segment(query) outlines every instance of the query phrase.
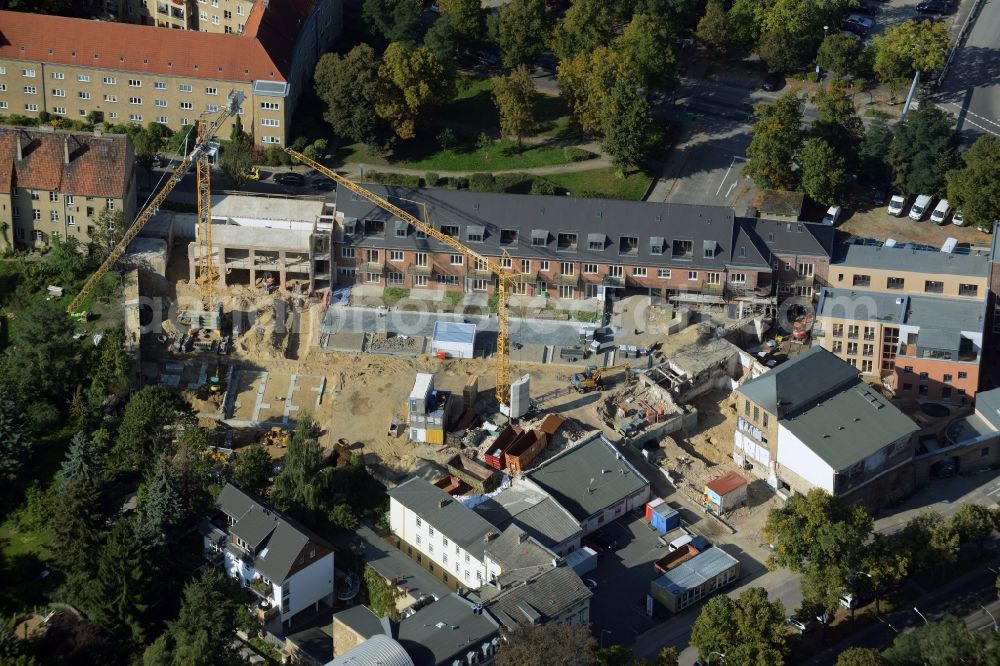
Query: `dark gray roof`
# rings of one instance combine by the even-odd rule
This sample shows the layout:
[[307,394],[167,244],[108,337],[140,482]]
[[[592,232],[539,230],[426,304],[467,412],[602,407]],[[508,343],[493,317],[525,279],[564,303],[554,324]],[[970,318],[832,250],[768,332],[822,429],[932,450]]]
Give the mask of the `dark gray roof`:
[[216,507],[236,521],[229,528],[230,534],[235,535],[247,542],[257,553],[254,559],[254,569],[272,581],[278,583],[284,581],[295,561],[310,542],[329,547],[326,542],[296,522],[259,502],[231,484],[227,484],[220,493],[216,501]]
[[993,389],[991,390],[978,392],[975,397],[975,408],[977,413],[991,425],[995,429],[1000,430],[1000,389]]
[[648,491],[649,483],[603,436],[595,436],[590,439],[560,453],[533,470],[524,474],[526,478],[548,493],[575,518],[581,522],[602,510],[644,489]]
[[836,472],[850,467],[918,429],[915,423],[876,391],[859,379],[813,404],[780,420],[781,424]]
[[[733,260],[733,245],[737,230],[732,209],[728,207],[567,197],[472,192],[464,190],[420,189],[365,184],[367,188],[438,228],[443,224],[459,226],[459,239],[484,255],[498,257],[503,247],[516,257],[542,259],[631,264],[684,266],[721,270]],[[418,239],[411,228],[405,238],[395,236],[395,225],[389,224],[383,238],[365,237],[359,229],[355,235],[344,241],[359,246],[409,250],[427,248],[433,251],[447,251],[444,245],[429,239]],[[391,216],[366,200],[342,188],[338,188],[337,212],[352,220],[376,219],[389,220]],[[576,233],[576,250],[557,250],[557,239],[560,232]],[[619,240],[625,236],[638,238],[638,251],[634,256],[619,253]],[[673,240],[691,241],[691,257],[671,257]],[[512,246],[500,246],[500,229],[517,229],[518,243]],[[486,228],[485,239],[480,243],[467,241],[469,225]],[[591,250],[589,240],[593,234],[601,234],[605,241],[601,250]],[[652,238],[664,238],[664,254],[651,254]],[[715,247],[714,257],[706,258],[703,249],[707,242]],[[546,239],[545,247],[532,245],[532,236]],[[412,201],[426,204],[426,218],[422,209]]]
[[781,416],[809,403],[847,383],[855,381],[860,377],[858,370],[828,351],[818,347],[814,347],[795,358],[756,378],[748,381],[739,388],[739,392],[770,413]]
[[770,190],[759,191],[754,201],[755,208],[762,213],[778,214],[784,216],[800,216],[802,209],[805,195],[801,192]]
[[355,531],[363,543],[365,562],[386,580],[396,580],[398,584],[409,589],[410,594],[417,600],[426,595],[439,599],[450,593],[450,589],[416,562],[380,537],[369,527],[362,525]]
[[833,251],[835,231],[832,226],[799,222],[786,222],[762,219],[740,219],[739,223],[747,225],[754,230],[755,234],[772,253],[783,255],[803,255],[823,257],[830,257]]
[[855,244],[837,245],[831,268],[831,274],[838,265],[855,268],[867,268],[938,274],[945,274],[984,277],[989,274],[989,253],[956,254],[902,247],[890,247]]
[[557,567],[550,568],[524,582],[500,589],[490,585],[484,586],[479,592],[487,609],[497,617],[509,629],[514,629],[521,625],[533,623],[533,615],[537,613],[541,622],[546,622],[592,596],[591,592],[572,568],[564,564]]
[[325,664],[333,658],[333,638],[329,621],[321,624],[315,624],[299,629],[292,633],[287,635],[286,639],[293,643],[299,650],[307,655],[318,664]]
[[386,627],[378,616],[367,607],[363,605],[358,605],[334,614],[333,619],[345,625],[367,640],[374,636],[391,632],[391,627]]
[[451,661],[457,658],[464,661],[468,652],[475,651],[482,655],[481,646],[498,635],[499,624],[486,612],[477,612],[473,603],[453,593],[417,611],[417,613],[400,621],[396,639],[408,653],[416,666],[451,666]]
[[500,529],[513,525],[525,531],[545,546],[551,548],[581,532],[579,522],[560,505],[542,492],[523,484],[518,483],[477,505],[474,510]]
[[553,562],[556,558],[555,554],[530,537],[528,533],[515,526],[510,526],[497,537],[486,544],[485,555],[499,564],[504,572],[509,571],[513,572],[529,570],[534,567],[551,567]]
[[329,662],[324,666],[414,666],[413,661],[402,646],[391,637],[383,635],[376,635],[344,654]]
[[489,533],[498,531],[494,526],[457,500],[422,478],[414,477],[388,491],[388,495],[412,511],[440,532],[452,542],[460,546],[481,561],[485,545],[485,536]]

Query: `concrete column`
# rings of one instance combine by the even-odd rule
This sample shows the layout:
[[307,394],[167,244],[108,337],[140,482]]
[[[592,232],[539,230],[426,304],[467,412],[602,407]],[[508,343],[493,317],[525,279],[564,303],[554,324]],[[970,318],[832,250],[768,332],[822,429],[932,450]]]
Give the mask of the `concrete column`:
[[218,247],[213,250],[218,253],[216,254],[217,263],[218,284],[221,288],[227,286],[226,279],[226,267],[225,254],[226,248],[222,247]]
[[255,255],[255,250],[250,248],[248,260],[250,265],[249,273],[250,271],[250,287],[254,289],[256,282]]
[[279,285],[280,291],[285,292],[286,290],[286,251],[282,250],[278,252]]
[[196,271],[197,271],[195,255],[195,243],[193,242],[188,244],[189,273],[189,283],[193,285],[196,281]]

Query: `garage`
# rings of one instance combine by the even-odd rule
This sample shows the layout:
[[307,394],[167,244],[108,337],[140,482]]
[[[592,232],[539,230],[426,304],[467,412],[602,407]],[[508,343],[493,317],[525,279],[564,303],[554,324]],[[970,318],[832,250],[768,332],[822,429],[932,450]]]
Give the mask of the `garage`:
[[457,358],[464,359],[473,358],[476,332],[476,326],[472,324],[452,322],[442,322],[438,321],[434,326],[431,344],[431,353],[440,358]]

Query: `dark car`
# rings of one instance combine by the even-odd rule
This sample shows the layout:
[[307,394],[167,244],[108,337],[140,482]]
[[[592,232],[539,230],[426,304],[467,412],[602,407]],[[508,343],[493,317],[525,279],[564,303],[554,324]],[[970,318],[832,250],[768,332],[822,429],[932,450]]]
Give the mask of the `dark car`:
[[785,79],[780,73],[768,73],[763,80],[762,87],[764,91],[776,91],[782,89],[785,84]]
[[860,37],[867,36],[868,30],[865,26],[849,21],[844,21],[840,24],[843,31],[851,33]]
[[916,8],[917,13],[920,14],[935,16],[940,16],[948,13],[950,8],[948,4],[941,0],[927,0],[929,1],[919,3]]
[[305,179],[301,174],[289,172],[287,173],[279,173],[274,176],[274,182],[284,185],[300,186],[305,184]]
[[883,183],[876,186],[873,193],[873,203],[878,206],[882,206],[887,202],[889,189],[887,184]]
[[584,541],[584,545],[593,549],[600,555],[617,550],[617,544],[615,540],[607,537],[605,534],[595,533],[588,536]]
[[881,12],[881,8],[870,2],[863,2],[853,9],[855,13],[862,15],[867,16],[878,16]]
[[336,184],[332,181],[328,179],[321,179],[311,182],[311,188],[316,190],[325,191],[331,191],[336,189]]

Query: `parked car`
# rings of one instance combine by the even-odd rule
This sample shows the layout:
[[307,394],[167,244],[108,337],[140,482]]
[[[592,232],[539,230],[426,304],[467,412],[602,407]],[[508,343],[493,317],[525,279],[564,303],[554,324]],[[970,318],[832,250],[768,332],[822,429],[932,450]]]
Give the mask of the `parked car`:
[[918,195],[909,213],[910,218],[916,221],[922,220],[927,214],[930,208],[933,199],[928,195]]
[[941,199],[932,212],[930,217],[931,221],[939,225],[945,224],[948,215],[951,209],[947,199]]
[[323,191],[332,191],[336,189],[336,185],[333,181],[324,178],[316,180],[311,183],[311,188],[316,190]]
[[294,186],[300,186],[305,184],[305,178],[300,174],[292,172],[286,172],[284,173],[279,173],[274,175],[274,181],[279,184]]
[[928,0],[917,4],[916,10],[918,14],[933,16],[941,16],[948,13],[950,10],[950,6],[945,2],[941,0]]
[[617,548],[617,542],[601,533],[593,533],[584,540],[583,545],[591,548],[598,552],[599,555],[616,550]]
[[859,39],[867,35],[868,29],[862,25],[855,23],[849,22],[845,20],[841,24],[841,28],[843,33],[854,38]]
[[801,634],[809,633],[815,629],[815,623],[812,619],[806,618],[802,618],[793,615],[788,618],[789,624],[797,629]]
[[904,214],[908,200],[908,196],[901,194],[894,194],[891,198],[887,210],[888,214],[896,217],[900,217]]
[[876,5],[870,2],[863,2],[853,9],[860,15],[873,17],[877,16],[881,13],[881,9]]
[[845,22],[860,26],[870,31],[874,25],[873,20],[857,14],[850,14],[845,21]]
[[840,206],[830,206],[827,211],[826,214],[822,220],[822,224],[829,226],[834,226],[839,220],[842,210]]
[[777,91],[782,89],[785,84],[785,80],[782,74],[778,73],[768,73],[765,77],[762,84],[762,89],[766,91]]
[[873,195],[873,203],[878,206],[885,205],[889,195],[888,185],[884,183],[876,186]]
[[964,226],[964,215],[961,209],[956,209],[953,215],[952,220],[952,224],[960,226]]

